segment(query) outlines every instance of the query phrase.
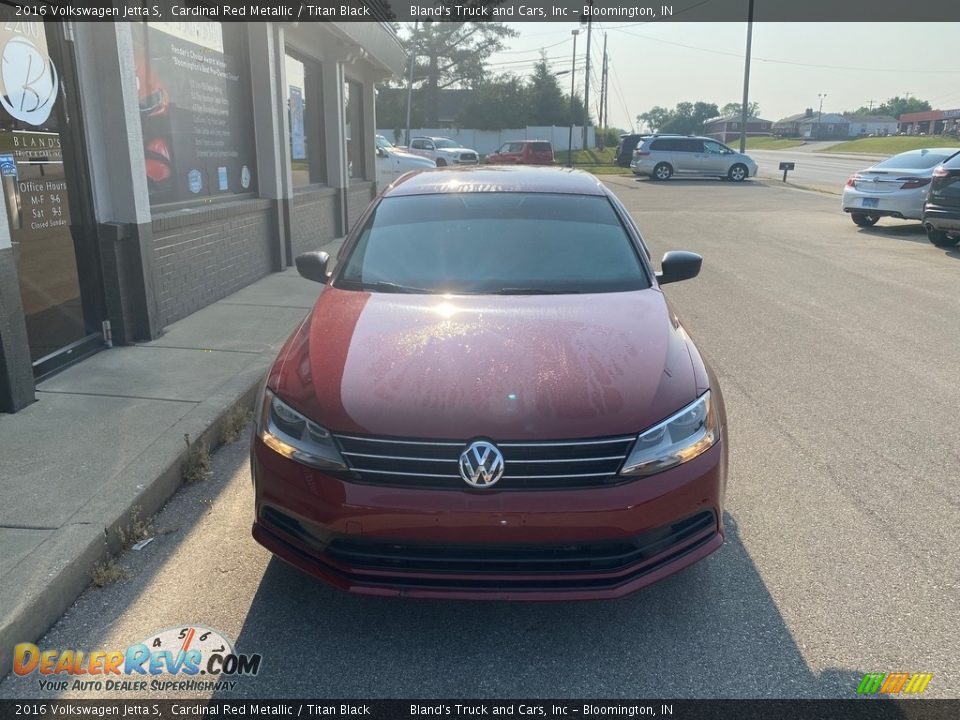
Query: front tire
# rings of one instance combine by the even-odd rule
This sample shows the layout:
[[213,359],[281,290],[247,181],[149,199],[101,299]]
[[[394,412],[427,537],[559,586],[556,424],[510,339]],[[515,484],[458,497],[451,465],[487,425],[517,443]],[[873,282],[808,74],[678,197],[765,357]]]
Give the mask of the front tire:
[[870,227],[876,224],[879,220],[879,216],[862,213],[851,213],[851,219],[858,227]]
[[738,163],[733,166],[729,169],[727,177],[732,181],[737,182],[741,182],[747,178],[749,174],[749,172],[746,166]]
[[672,177],[673,171],[672,167],[667,163],[659,163],[654,168],[652,177],[656,180],[663,181],[669,180]]
[[442,158],[438,158],[436,161],[436,166],[439,167],[445,167],[448,165],[447,164],[446,160]]
[[944,231],[927,228],[927,237],[930,242],[937,247],[955,247],[960,241],[960,236],[952,238]]

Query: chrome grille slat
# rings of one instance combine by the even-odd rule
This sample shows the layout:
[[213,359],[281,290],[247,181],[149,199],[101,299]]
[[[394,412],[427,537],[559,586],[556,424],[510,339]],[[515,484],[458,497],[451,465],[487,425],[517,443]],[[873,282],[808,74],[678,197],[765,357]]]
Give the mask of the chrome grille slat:
[[[502,452],[506,471],[497,486],[497,490],[535,490],[601,486],[624,481],[616,475],[635,440],[635,436],[619,436],[610,438],[593,438],[578,440],[522,441],[494,443]],[[463,490],[465,486],[459,474],[459,456],[470,441],[422,440],[333,434],[353,474],[354,481],[387,486]]]

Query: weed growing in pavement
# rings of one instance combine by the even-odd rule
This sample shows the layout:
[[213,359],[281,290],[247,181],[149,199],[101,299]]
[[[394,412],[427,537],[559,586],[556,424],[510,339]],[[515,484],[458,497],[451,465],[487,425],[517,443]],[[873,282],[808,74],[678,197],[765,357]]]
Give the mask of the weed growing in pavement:
[[223,444],[229,444],[238,440],[242,435],[244,430],[252,416],[251,410],[241,405],[236,405],[227,415],[224,421],[221,432],[221,440]]
[[110,557],[106,560],[95,564],[91,574],[91,579],[94,585],[101,588],[129,577],[128,571],[113,557]]
[[210,472],[211,466],[211,455],[206,441],[201,440],[197,443],[191,444],[189,434],[185,434],[184,437],[187,448],[187,456],[182,466],[182,475],[184,482],[190,484],[198,482],[206,478]]
[[118,532],[119,539],[124,550],[130,549],[133,545],[154,535],[154,529],[151,518],[143,519],[140,516],[142,510],[141,506],[135,506],[132,511],[130,522],[126,527],[121,527]]

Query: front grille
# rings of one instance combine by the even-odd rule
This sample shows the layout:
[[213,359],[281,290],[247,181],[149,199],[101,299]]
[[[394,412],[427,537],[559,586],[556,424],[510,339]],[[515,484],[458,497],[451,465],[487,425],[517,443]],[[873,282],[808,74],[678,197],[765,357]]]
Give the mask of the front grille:
[[268,528],[292,537],[310,552],[303,556],[323,564],[327,570],[352,581],[384,586],[486,590],[598,589],[615,587],[664,567],[711,541],[717,534],[716,514],[709,510],[633,537],[614,540],[548,544],[476,544],[412,543],[333,534],[268,507],[262,510],[261,520]]
[[462,153],[459,158],[459,163],[478,163],[478,158],[477,154],[473,153]]
[[[552,441],[526,441],[495,443],[504,457],[504,475],[492,489],[502,490],[557,489],[602,486],[623,481],[617,474],[636,436],[622,436],[610,438]],[[459,456],[469,443],[445,440],[413,440],[337,434],[335,437],[356,481],[380,485],[460,490],[468,489],[459,473]]]

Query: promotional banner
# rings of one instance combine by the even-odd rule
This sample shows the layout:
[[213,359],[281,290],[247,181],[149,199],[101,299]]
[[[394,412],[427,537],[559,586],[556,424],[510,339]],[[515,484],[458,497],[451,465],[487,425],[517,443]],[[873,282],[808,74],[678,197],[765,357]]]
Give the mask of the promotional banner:
[[206,199],[212,197],[252,192],[256,189],[255,155],[249,83],[247,79],[243,27],[206,22],[151,22],[134,25],[134,42],[139,104],[150,198],[153,205]]

